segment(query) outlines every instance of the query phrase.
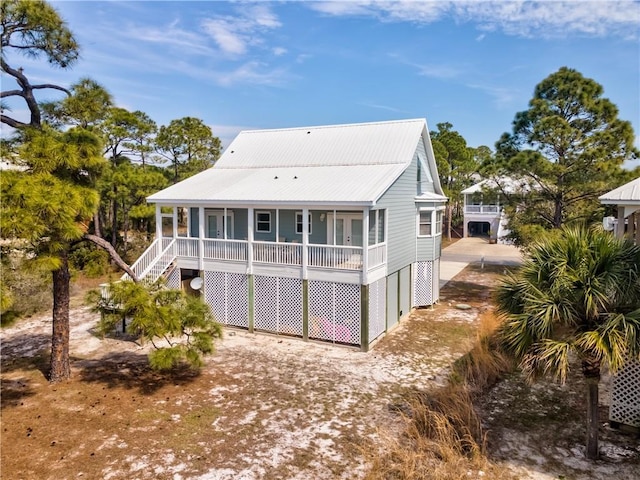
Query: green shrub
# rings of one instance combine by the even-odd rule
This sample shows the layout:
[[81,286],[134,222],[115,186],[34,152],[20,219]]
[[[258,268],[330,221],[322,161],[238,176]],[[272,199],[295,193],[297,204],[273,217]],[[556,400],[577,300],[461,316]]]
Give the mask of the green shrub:
[[28,259],[23,251],[15,249],[2,249],[2,261],[0,265],[0,313],[2,317],[1,323],[3,327],[11,324],[19,318],[43,312],[52,307],[51,273],[44,265]]

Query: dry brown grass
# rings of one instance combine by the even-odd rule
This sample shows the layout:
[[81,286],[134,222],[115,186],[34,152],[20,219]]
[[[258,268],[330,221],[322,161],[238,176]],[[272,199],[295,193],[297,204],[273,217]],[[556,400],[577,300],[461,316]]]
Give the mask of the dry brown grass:
[[476,339],[471,349],[454,363],[452,372],[449,381],[466,387],[474,397],[484,392],[493,385],[508,372],[513,370],[515,366],[512,360],[500,350],[496,335],[500,322],[492,310],[487,310],[480,315]]
[[481,476],[497,480],[504,480],[516,478],[509,470],[492,462],[486,455],[485,434],[473,403],[474,398],[492,385],[512,367],[511,362],[496,348],[495,333],[499,323],[492,312],[486,312],[481,316],[477,339],[471,350],[456,362],[446,385],[442,387],[423,392],[413,392],[407,396],[403,411],[404,432],[399,438],[387,436],[383,439],[383,447],[379,452],[370,454],[371,470],[365,475],[365,480],[413,479],[418,480],[450,480],[474,478]]

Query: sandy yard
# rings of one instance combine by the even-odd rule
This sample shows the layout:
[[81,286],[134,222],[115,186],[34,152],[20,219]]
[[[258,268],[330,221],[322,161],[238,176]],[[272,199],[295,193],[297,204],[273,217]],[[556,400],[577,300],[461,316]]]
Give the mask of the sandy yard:
[[[495,282],[500,269],[469,267],[443,290],[441,303],[434,308],[415,311],[367,354],[354,349],[229,329],[199,375],[185,370],[163,376],[148,369],[146,362],[146,348],[125,337],[97,338],[93,332],[97,317],[87,308],[73,309],[71,316],[72,381],[50,386],[45,379],[51,324],[49,315],[27,319],[2,331],[2,479],[315,479],[358,478],[366,471],[365,453],[381,447],[380,436],[397,433],[402,423],[393,407],[409,389],[423,389],[445,382],[449,364],[466,351],[473,340],[478,314],[489,306],[491,285]],[[479,407],[488,430],[491,455],[517,470],[522,479],[640,479],[640,448],[637,438],[602,427],[604,459],[595,464],[584,461],[580,450],[583,439],[580,381],[561,388],[548,383],[530,387],[515,377],[497,385]],[[474,307],[464,312],[453,307],[462,301]]]

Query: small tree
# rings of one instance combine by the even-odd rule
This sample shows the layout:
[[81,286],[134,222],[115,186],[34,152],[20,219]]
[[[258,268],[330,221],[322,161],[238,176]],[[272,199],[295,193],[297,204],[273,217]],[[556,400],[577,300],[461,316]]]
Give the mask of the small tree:
[[619,240],[601,229],[563,228],[560,233],[532,245],[521,269],[504,280],[497,290],[498,311],[504,319],[501,334],[506,349],[518,359],[522,368],[531,380],[544,375],[553,375],[562,382],[566,380],[571,358],[575,356],[581,361],[582,372],[587,382],[587,457],[594,460],[598,455],[598,386],[602,366],[608,366],[612,372],[617,371],[627,359],[640,359],[640,247],[627,240]]
[[124,317],[130,321],[127,327],[128,331],[139,336],[153,345],[154,349],[149,355],[150,366],[155,369],[164,370],[173,368],[184,362],[194,369],[203,365],[202,356],[213,353],[215,340],[222,337],[222,328],[214,319],[207,305],[198,297],[187,295],[182,290],[168,289],[161,281],[148,285],[126,281],[110,284],[110,305],[117,305],[115,310],[104,303],[98,292],[94,292],[91,299],[97,302],[97,309],[102,315],[100,326],[102,333],[110,332]]

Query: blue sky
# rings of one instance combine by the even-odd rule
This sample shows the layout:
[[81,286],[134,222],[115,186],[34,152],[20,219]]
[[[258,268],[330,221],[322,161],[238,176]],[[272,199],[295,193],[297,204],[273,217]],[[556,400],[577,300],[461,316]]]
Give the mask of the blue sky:
[[[606,95],[620,108],[620,118],[631,121],[638,139],[640,134],[640,2],[602,1],[489,2],[485,1],[293,2],[101,2],[53,1],[82,46],[82,59],[69,71],[50,68],[45,62],[7,54],[12,66],[23,66],[33,83],[41,81],[68,85],[86,75],[102,83],[113,95],[118,106],[145,111],[160,125],[187,115],[202,118],[226,146],[239,130],[373,121],[425,117],[433,130],[438,122],[449,122],[466,138],[470,146],[488,145],[492,147],[503,131],[509,131],[516,112],[526,109],[536,84],[562,66],[572,67],[603,85]],[[39,98],[56,98],[52,92]],[[13,114],[20,115],[17,105]]]

